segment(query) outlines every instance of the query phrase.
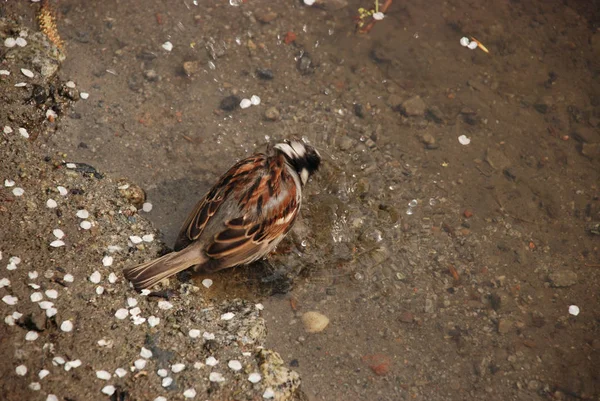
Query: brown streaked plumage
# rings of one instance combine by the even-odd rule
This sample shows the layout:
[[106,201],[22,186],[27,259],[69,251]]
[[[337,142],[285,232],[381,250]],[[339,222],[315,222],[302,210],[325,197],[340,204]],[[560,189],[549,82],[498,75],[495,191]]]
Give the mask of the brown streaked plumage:
[[133,283],[136,289],[147,288],[168,277],[193,266],[195,270],[211,272],[234,266],[250,263],[264,257],[277,246],[291,228],[297,216],[301,202],[301,190],[310,175],[318,169],[320,157],[314,148],[299,141],[287,141],[274,146],[270,154],[258,154],[241,160],[225,173],[203,199],[198,202],[182,226],[174,248],[174,252],[152,261],[124,269],[125,277]]

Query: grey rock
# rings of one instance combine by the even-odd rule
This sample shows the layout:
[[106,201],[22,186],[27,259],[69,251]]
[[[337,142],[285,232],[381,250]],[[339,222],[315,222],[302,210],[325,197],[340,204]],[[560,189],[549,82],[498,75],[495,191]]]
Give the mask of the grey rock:
[[584,143],[581,148],[581,154],[591,159],[595,159],[600,158],[600,143],[594,143],[590,144],[588,143]]
[[280,118],[280,114],[279,110],[275,107],[269,107],[265,112],[265,118],[268,120],[272,121],[276,121]]
[[578,275],[574,272],[570,270],[563,270],[554,272],[549,275],[549,278],[553,287],[569,287],[577,283]]
[[409,99],[402,103],[402,110],[405,115],[409,116],[422,116],[425,114],[426,106],[425,102],[418,95]]
[[498,333],[503,334],[507,334],[511,330],[513,326],[513,322],[507,319],[500,319],[498,322]]

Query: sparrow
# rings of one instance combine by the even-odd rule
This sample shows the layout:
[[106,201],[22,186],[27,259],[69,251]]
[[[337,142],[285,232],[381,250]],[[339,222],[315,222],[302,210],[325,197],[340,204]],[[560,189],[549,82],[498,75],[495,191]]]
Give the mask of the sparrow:
[[241,160],[228,170],[196,205],[183,224],[174,247],[174,251],[159,258],[139,265],[125,268],[123,272],[126,279],[130,281],[136,290],[146,289],[167,278],[189,268],[199,271],[210,273],[227,268],[251,263],[267,256],[280,242],[291,229],[297,217],[302,202],[302,189],[309,179],[319,168],[321,158],[316,148],[297,140],[286,140],[269,148],[266,154],[260,153]]

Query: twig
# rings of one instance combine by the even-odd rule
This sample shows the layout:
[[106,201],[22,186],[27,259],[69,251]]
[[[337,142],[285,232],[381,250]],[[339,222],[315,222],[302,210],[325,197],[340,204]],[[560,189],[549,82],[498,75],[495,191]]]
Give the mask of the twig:
[[[359,29],[359,33],[369,33],[370,31],[378,21],[374,19],[372,19],[372,21],[363,28]],[[384,14],[388,11],[387,10],[392,3],[393,0],[386,0],[384,4],[380,7],[379,11]]]

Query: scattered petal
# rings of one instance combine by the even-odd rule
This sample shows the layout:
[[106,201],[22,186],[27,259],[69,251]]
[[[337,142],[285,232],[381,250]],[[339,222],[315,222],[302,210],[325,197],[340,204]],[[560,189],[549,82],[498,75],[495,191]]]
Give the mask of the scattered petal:
[[470,138],[466,137],[466,135],[462,135],[458,137],[458,139],[459,143],[463,145],[467,145],[471,142]]
[[15,185],[15,181],[9,179],[5,179],[4,183],[5,187],[11,187]]
[[76,84],[72,81],[67,81],[65,84],[66,87],[71,88],[72,88],[72,89],[76,87]]
[[84,220],[79,223],[80,227],[85,230],[89,230],[92,226],[92,223],[87,220]]
[[102,370],[98,371],[96,371],[96,376],[98,379],[105,380],[107,381],[111,379],[112,376],[108,371]]
[[10,38],[6,38],[4,42],[4,46],[10,48],[14,47],[16,44],[16,39],[14,38],[8,37]]
[[115,313],[115,317],[118,319],[122,320],[126,318],[127,317],[129,313],[128,309],[122,308],[120,309],[118,309]]
[[71,332],[73,329],[73,324],[70,320],[66,320],[65,322],[64,320],[60,327],[62,331],[67,332]]
[[44,378],[51,373],[48,370],[44,369],[42,369],[38,374],[38,376],[40,380]]
[[478,47],[478,43],[476,41],[472,41],[466,46],[470,49],[473,50],[477,48]]
[[213,284],[213,280],[207,278],[207,279],[202,280],[202,285],[206,287],[206,288],[210,288]]
[[98,271],[95,271],[90,275],[89,279],[92,283],[96,284],[100,283],[101,279],[101,275]]
[[141,237],[137,236],[130,236],[129,238],[131,242],[135,245],[140,243],[144,240]]
[[256,305],[255,303],[255,308],[260,311],[264,310],[264,305],[261,303],[257,303]]
[[57,207],[57,203],[56,201],[52,199],[48,199],[46,203],[46,206],[51,209],[52,209]]
[[66,163],[66,167],[69,169],[73,169],[77,168],[77,164],[75,163],[68,162],[70,163]]
[[64,241],[60,240],[55,240],[50,243],[50,246],[56,248],[60,247],[65,246],[65,245]]
[[259,382],[262,378],[262,376],[258,373],[254,372],[256,373],[251,373],[248,377],[248,381],[249,381],[254,384]]
[[58,239],[62,239],[65,235],[65,233],[60,229],[54,229],[53,232],[54,236]]
[[185,364],[181,363],[178,363],[171,366],[171,369],[173,373],[178,373],[184,370],[185,368]]
[[25,138],[29,138],[29,134],[27,130],[24,128],[18,128],[18,130],[21,136],[23,136]]
[[99,340],[98,340],[97,344],[102,347],[106,347],[111,348],[113,344],[113,341],[109,339],[109,341],[103,338]]
[[18,298],[10,295],[5,295],[2,299],[3,302],[9,305],[14,305],[18,302]]
[[39,334],[35,331],[28,331],[25,337],[26,342],[27,341],[35,341],[39,336]]
[[235,371],[238,371],[242,369],[242,365],[240,361],[236,360],[230,360],[228,363],[229,368]]
[[23,38],[21,37],[17,37],[15,41],[16,45],[20,47],[23,47],[27,45],[27,41]]
[[470,41],[470,39],[466,37],[462,37],[460,40],[460,42],[461,46],[466,47],[469,45]]
[[[137,299],[132,297],[129,297],[127,300],[128,307],[133,308],[131,307],[135,307],[138,303]],[[112,259],[111,262],[112,264]],[[133,315],[133,312],[132,313]]]
[[82,219],[87,219],[89,216],[89,212],[87,210],[83,209],[76,211],[76,216]]
[[385,14],[381,12],[377,12],[372,15],[372,16],[374,20],[380,20],[384,19],[385,15]]
[[146,365],[147,361],[144,359],[138,359],[134,362],[134,366],[139,370],[143,370]]
[[315,0],[304,0],[304,4],[308,6],[312,6],[315,2]]
[[84,100],[88,99],[89,97],[89,93],[85,92],[80,92],[80,98]]
[[23,189],[19,187],[15,187],[12,192],[15,196],[19,197],[23,195],[24,194],[24,190]]
[[251,104],[254,105],[258,105],[262,102],[261,101],[260,97],[256,95],[252,95],[250,99]]
[[57,190],[59,191],[60,195],[65,196],[68,194],[68,190],[63,186],[57,186]]
[[141,313],[141,309],[139,307],[135,307],[131,309],[130,309],[129,313],[133,316],[136,316],[140,314]]
[[3,278],[1,279],[0,280],[0,288],[1,288],[5,287],[10,286],[11,283],[9,279],[7,278]]
[[574,305],[570,305],[568,309],[569,314],[574,315],[572,316],[577,316],[580,312],[580,308],[578,306]]
[[43,298],[43,294],[40,292],[35,292],[31,294],[30,297],[31,302],[38,302],[42,300]]
[[159,396],[157,397],[152,401],[167,401],[167,398],[162,396]]
[[115,393],[116,389],[113,385],[108,385],[104,387],[103,387],[101,391],[105,394],[111,396]]
[[231,312],[227,312],[227,313],[221,315],[221,320],[232,320],[235,315],[235,314]]
[[169,41],[166,42],[162,44],[162,46],[163,49],[169,52],[172,51],[173,47],[173,44]]
[[150,327],[153,327],[157,326],[160,322],[160,318],[153,316],[149,316],[147,320]]
[[151,203],[147,202],[145,202],[142,207],[142,210],[147,213],[151,211],[153,207],[153,205]]
[[[27,83],[25,82],[20,82],[14,85],[16,87],[26,87],[27,85]],[[28,138],[28,135],[25,137]]]
[[30,70],[29,69],[21,68],[21,70],[22,74],[30,78],[33,78],[35,74]]
[[159,309],[166,310],[171,309],[173,306],[170,302],[162,300],[163,301],[159,301],[158,304]]
[[43,310],[47,310],[53,307],[54,307],[54,303],[49,301],[42,301],[38,303],[39,307]]
[[46,401],[59,401],[57,396],[53,394],[49,394],[46,399]]
[[140,352],[140,356],[146,359],[148,359],[152,357],[152,351],[144,347],[142,347]]
[[[4,75],[6,76],[10,75],[10,71],[6,70],[0,70],[0,76]],[[11,131],[12,133],[12,130]]]
[[65,371],[68,371],[72,369],[73,368],[77,368],[81,366],[82,364],[81,360],[77,359],[75,360],[66,362],[64,366]]
[[55,366],[64,365],[65,363],[65,359],[59,356],[57,356],[52,359],[52,364]]
[[112,265],[113,263],[114,259],[112,256],[108,256],[108,255],[103,257],[102,262],[103,266],[107,267]]
[[46,315],[49,319],[57,314],[57,309],[52,307],[46,309]]

